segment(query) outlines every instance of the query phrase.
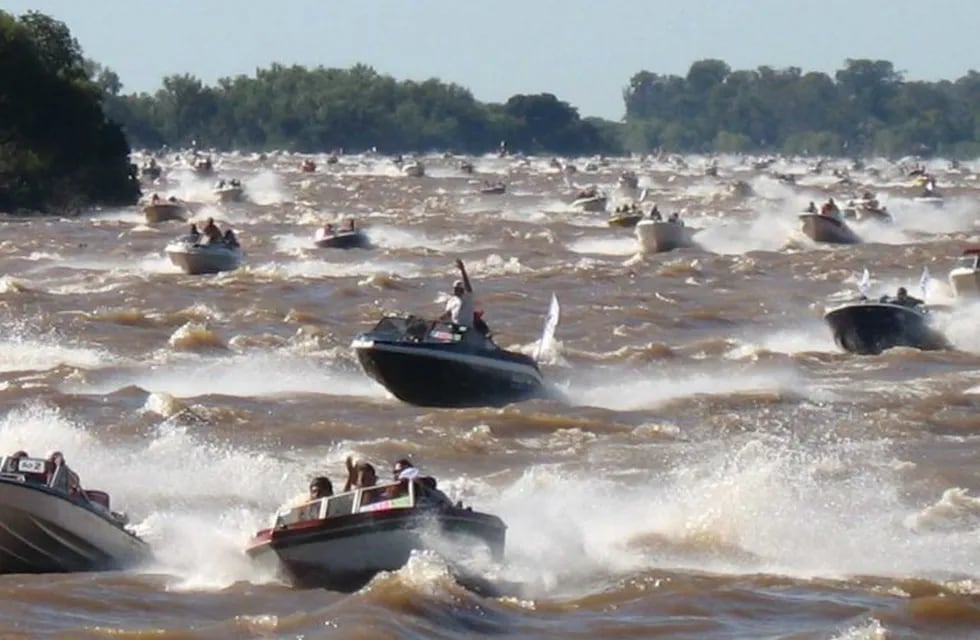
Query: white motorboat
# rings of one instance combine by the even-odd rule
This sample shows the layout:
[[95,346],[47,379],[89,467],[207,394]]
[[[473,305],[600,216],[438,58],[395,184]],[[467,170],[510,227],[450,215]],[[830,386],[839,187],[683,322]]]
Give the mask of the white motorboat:
[[189,237],[185,237],[170,243],[165,250],[172,263],[182,269],[186,274],[195,275],[214,273],[235,270],[240,266],[243,255],[241,248],[236,245],[229,245],[223,242],[202,244]]
[[661,221],[648,218],[641,220],[636,224],[634,232],[642,252],[647,253],[665,252],[680,248],[690,247],[694,246],[693,236],[696,230],[688,227],[679,221]]
[[175,200],[159,200],[154,202],[152,201],[143,207],[143,213],[148,224],[157,224],[169,221],[182,221],[187,220],[189,212],[186,206],[180,202]]
[[14,455],[0,459],[0,573],[57,573],[119,569],[136,563],[149,557],[151,551],[146,543],[125,528],[127,523],[125,515],[111,511],[109,494],[101,491],[83,489],[70,480],[77,477],[65,464]]
[[980,298],[980,247],[974,247],[964,250],[961,264],[952,269],[948,276],[950,285],[957,297],[966,298]]
[[357,590],[378,572],[396,570],[404,566],[413,550],[432,549],[441,553],[468,552],[475,547],[487,548],[496,561],[503,557],[507,527],[498,517],[453,504],[436,486],[432,478],[415,478],[353,491],[315,500],[277,512],[272,527],[259,531],[248,544],[246,552],[254,561],[266,566],[272,566],[295,585],[325,587],[345,591]]

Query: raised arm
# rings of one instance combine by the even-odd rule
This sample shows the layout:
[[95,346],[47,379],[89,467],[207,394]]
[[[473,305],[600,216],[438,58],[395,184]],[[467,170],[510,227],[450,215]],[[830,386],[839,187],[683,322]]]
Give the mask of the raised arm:
[[456,261],[456,266],[460,271],[464,285],[465,290],[468,292],[472,292],[473,290],[464,265],[461,259],[457,258]]

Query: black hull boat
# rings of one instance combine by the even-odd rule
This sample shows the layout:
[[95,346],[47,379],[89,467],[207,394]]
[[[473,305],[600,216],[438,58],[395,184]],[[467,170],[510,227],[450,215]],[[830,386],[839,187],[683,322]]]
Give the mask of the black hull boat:
[[829,310],[824,316],[832,331],[835,341],[840,348],[852,353],[867,355],[876,355],[890,348],[902,346],[926,350],[937,350],[951,347],[945,337],[931,326],[931,314],[921,306],[913,307],[886,301],[862,301],[845,305]]
[[148,558],[150,554],[148,545],[138,537],[125,529],[125,517],[110,511],[108,497],[104,492],[80,490],[74,497],[58,489],[56,480],[47,481],[45,467],[48,461],[25,458],[5,458],[0,465],[0,526],[0,574],[23,573],[58,573],[120,569]]
[[799,216],[803,233],[816,242],[836,244],[857,244],[862,241],[844,221],[825,215],[806,213]]
[[329,232],[323,229],[318,229],[314,236],[314,244],[319,248],[335,248],[340,249],[363,248],[370,248],[370,242],[361,229],[333,232]]
[[435,550],[452,563],[456,554],[468,556],[474,549],[485,548],[495,561],[503,558],[507,526],[498,517],[455,505],[424,478],[362,489],[313,501],[278,512],[273,527],[258,532],[247,546],[246,553],[259,564],[274,567],[280,575],[296,587],[321,587],[342,591],[353,591],[360,588],[379,572],[397,570],[404,566],[414,550]]
[[369,332],[357,336],[352,345],[365,372],[401,400],[410,404],[435,407],[469,407],[500,406],[545,395],[544,381],[535,360],[523,354],[505,351],[475,330],[461,331],[447,324],[429,322],[421,318],[410,317],[385,317]]

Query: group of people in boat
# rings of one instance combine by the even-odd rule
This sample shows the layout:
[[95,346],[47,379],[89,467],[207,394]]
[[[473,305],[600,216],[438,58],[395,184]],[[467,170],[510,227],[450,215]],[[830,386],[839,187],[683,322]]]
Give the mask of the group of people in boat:
[[654,204],[650,211],[649,216],[653,221],[662,222],[664,221],[681,225],[683,226],[684,222],[680,217],[680,213],[676,211],[670,214],[665,220],[659,209],[658,205]]
[[[375,467],[367,461],[355,461],[352,456],[348,456],[345,462],[347,476],[342,493],[372,488],[381,485],[377,492],[362,492],[361,505],[395,499],[408,494],[408,482],[415,482],[424,487],[431,494],[435,494],[449,503],[449,499],[437,489],[437,482],[434,477],[422,475],[417,467],[407,458],[396,461],[392,468],[392,480],[388,483],[380,483]],[[310,479],[307,505],[335,495],[333,484],[326,475],[320,475]],[[314,509],[308,509],[301,519],[316,519],[318,510]]]
[[[43,482],[45,486],[65,494],[71,497],[83,497],[84,493],[81,488],[79,476],[69,468],[62,453],[58,451],[52,451],[44,458],[44,467]],[[0,468],[0,473],[17,473],[20,459],[30,459],[29,454],[23,450],[19,450],[4,459],[3,468]],[[28,477],[26,481],[32,481]]]
[[193,244],[202,246],[219,245],[224,245],[228,247],[236,248],[240,246],[237,238],[232,229],[228,229],[223,233],[215,223],[213,218],[209,217],[203,229],[199,230],[194,222],[191,224],[188,234],[188,238]]
[[[153,193],[151,197],[151,204],[155,205],[160,203],[164,201],[157,193]],[[175,196],[171,195],[166,200],[166,202],[174,204],[179,202]]]
[[348,218],[346,222],[337,229],[333,223],[326,223],[323,228],[324,235],[334,235],[338,233],[347,233],[355,231],[355,222],[353,218]]
[[838,206],[832,197],[831,197],[818,210],[814,202],[810,201],[807,208],[805,209],[805,213],[816,214],[826,217],[832,218],[836,220],[842,220],[842,215]]
[[218,180],[218,181],[215,185],[215,189],[236,188],[241,188],[242,184],[240,180],[236,178],[234,178],[227,181],[223,179]]

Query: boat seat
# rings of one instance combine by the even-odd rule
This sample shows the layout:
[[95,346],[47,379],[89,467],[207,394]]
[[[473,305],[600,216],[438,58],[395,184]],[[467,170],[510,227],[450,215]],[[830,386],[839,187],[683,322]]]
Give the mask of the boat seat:
[[83,494],[89,501],[103,506],[106,510],[110,510],[110,497],[106,492],[95,490],[83,490]]

